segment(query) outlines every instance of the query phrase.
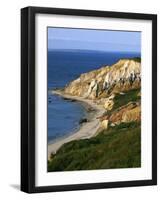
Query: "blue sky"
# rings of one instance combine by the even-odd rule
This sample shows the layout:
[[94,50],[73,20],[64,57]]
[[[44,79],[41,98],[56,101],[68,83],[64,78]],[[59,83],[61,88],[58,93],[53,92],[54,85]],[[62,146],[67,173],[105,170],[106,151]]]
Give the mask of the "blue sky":
[[65,28],[48,28],[48,48],[51,49],[70,49],[75,50],[73,49],[90,50],[106,51],[115,52],[136,52],[140,53],[141,51],[141,32],[116,31],[100,30],[79,29]]

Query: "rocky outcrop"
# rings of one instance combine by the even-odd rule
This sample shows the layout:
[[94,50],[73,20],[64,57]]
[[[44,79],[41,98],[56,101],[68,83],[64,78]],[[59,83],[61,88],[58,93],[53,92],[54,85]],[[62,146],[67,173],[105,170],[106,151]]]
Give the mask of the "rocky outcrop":
[[136,88],[140,87],[141,78],[140,69],[140,63],[133,60],[120,60],[119,62],[112,66],[111,67],[110,71],[107,74],[104,81],[103,88],[109,91],[111,90],[116,92],[127,91],[127,90]]
[[104,115],[99,117],[98,119],[100,120],[100,129],[103,130],[107,129],[110,125],[111,127],[114,126],[119,125],[121,123],[127,123],[135,121],[139,122],[141,119],[141,107],[140,102],[129,102],[129,103],[120,107],[114,111],[110,114],[104,114]]
[[100,131],[107,129],[109,124],[109,116],[107,115],[102,116],[97,118],[100,120]]
[[113,106],[114,106],[114,102],[115,94],[112,94],[110,97],[105,100],[104,107],[106,110],[112,110]]
[[141,108],[142,107],[138,106],[134,108],[130,110],[129,110],[122,115],[122,122],[126,122],[139,121],[141,120]]
[[132,89],[140,88],[141,82],[141,63],[137,61],[134,59],[121,59],[115,64],[111,66],[106,66],[101,68],[97,70],[94,70],[90,72],[82,74],[79,78],[73,81],[68,85],[65,87],[64,92],[71,95],[84,97],[85,98],[92,99],[96,99],[108,97],[112,94],[115,93],[124,92],[129,90]]
[[108,73],[109,69],[109,67],[107,66],[102,68],[101,68],[97,70],[94,70],[90,72],[82,74],[79,78],[71,82],[65,87],[64,92],[71,95],[85,97],[85,98],[94,99],[98,98],[103,87],[103,82],[107,73]]
[[110,122],[106,119],[107,120],[103,120],[100,125],[100,130],[104,130],[108,128],[108,123]]
[[140,121],[141,119],[141,106],[139,102],[129,102],[129,103],[121,107],[117,110],[113,112],[109,118],[109,122],[113,125],[111,126],[117,125],[123,122]]
[[97,70],[94,70],[87,73],[82,74],[79,78],[71,82],[64,88],[63,93],[70,95],[93,100],[93,102],[104,107],[106,111],[105,115],[99,117],[100,123],[100,130],[106,129],[110,126],[115,126],[121,123],[126,123],[134,121],[141,121],[141,107],[139,99],[141,98],[141,92],[138,91],[137,97],[133,103],[133,99],[129,102],[122,100],[121,101],[125,102],[125,105],[121,103],[119,106],[115,106],[115,100],[119,95],[123,95],[134,89],[140,89],[141,85],[141,64],[139,60],[135,59],[122,59],[118,61],[118,62],[111,66],[105,66]]

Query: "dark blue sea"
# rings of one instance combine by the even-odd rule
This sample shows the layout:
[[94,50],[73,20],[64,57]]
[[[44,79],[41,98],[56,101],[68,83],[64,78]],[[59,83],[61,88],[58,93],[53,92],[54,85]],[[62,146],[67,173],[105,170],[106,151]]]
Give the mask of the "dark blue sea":
[[[86,51],[78,50],[48,50],[48,90],[56,88],[62,88],[71,81],[79,77],[81,73],[84,73],[92,70],[97,69],[104,65],[110,65],[116,62],[121,58],[125,58],[140,57],[140,53],[114,52],[110,52],[112,53],[106,52],[90,51],[84,50]],[[48,91],[48,143],[57,139],[65,136],[76,130],[79,126],[79,120],[85,115],[85,111],[83,107],[79,103],[67,101],[60,97],[55,95],[51,95]]]

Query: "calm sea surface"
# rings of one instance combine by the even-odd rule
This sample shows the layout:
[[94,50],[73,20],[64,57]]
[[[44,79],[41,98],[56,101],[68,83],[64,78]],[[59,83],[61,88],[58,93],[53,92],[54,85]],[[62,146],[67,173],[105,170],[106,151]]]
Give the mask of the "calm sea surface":
[[[48,50],[48,89],[51,89],[63,87],[68,83],[73,80],[80,76],[81,73],[84,73],[92,70],[97,69],[104,65],[111,65],[117,61],[121,58],[126,58],[137,57],[141,55],[138,53],[122,53],[118,52],[112,53],[107,52],[87,51],[72,51]],[[76,130],[79,126],[79,120],[85,115],[85,111],[83,107],[79,103],[67,101],[58,96],[48,93],[48,143],[59,138],[67,135]]]

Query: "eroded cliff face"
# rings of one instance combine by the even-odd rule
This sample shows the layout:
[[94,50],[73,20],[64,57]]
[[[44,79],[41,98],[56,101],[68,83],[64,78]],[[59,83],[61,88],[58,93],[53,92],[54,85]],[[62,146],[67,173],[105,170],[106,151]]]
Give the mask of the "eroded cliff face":
[[103,67],[97,70],[90,71],[90,72],[82,74],[79,78],[75,80],[70,83],[65,88],[65,93],[72,95],[86,97],[84,98],[94,99],[98,97],[98,92],[99,94],[103,87],[103,84],[105,77],[109,71],[109,66],[105,66],[107,67]]
[[134,59],[121,59],[115,64],[111,66],[106,66],[101,68],[97,70],[94,70],[90,72],[82,74],[79,78],[73,81],[68,85],[65,87],[64,92],[71,95],[77,96],[81,96],[85,98],[92,99],[97,99],[109,97],[112,94],[116,93],[125,92],[129,90],[134,89],[140,88],[141,82],[141,63]]
[[112,113],[108,120],[110,121],[112,126],[115,125],[119,124],[123,122],[125,122],[140,121],[141,117],[141,107],[140,102],[129,102],[129,103],[120,107],[119,109]]
[[97,70],[94,70],[83,74],[77,79],[68,84],[64,89],[64,93],[75,96],[79,96],[88,99],[94,100],[97,104],[101,105],[105,108],[106,112],[103,116],[100,116],[100,129],[106,129],[110,126],[115,126],[121,123],[127,123],[135,121],[141,121],[141,89],[140,91],[141,85],[141,62],[137,59],[122,59],[118,61],[118,62],[111,66],[105,66]]

